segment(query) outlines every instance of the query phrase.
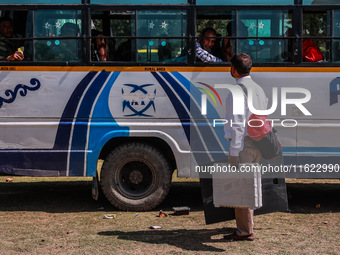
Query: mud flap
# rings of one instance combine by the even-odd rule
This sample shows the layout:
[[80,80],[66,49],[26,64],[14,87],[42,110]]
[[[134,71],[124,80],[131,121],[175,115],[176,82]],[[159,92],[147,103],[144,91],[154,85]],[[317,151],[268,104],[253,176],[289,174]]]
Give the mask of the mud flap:
[[[263,206],[259,209],[254,211],[254,214],[257,215],[281,211],[288,211],[288,202],[285,178],[262,178],[262,196]],[[234,208],[214,207],[213,198],[212,179],[210,174],[205,173],[200,175],[200,182],[204,213],[205,215],[206,224],[211,224],[231,220],[235,218]],[[261,160],[260,164],[281,165],[283,161],[281,155],[273,160]]]

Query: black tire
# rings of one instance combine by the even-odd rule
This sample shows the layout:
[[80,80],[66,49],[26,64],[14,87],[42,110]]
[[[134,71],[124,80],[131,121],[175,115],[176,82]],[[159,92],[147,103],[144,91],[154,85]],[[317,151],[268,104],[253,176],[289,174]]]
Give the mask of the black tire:
[[171,184],[171,174],[170,165],[162,153],[151,145],[139,143],[129,143],[116,147],[108,156],[105,160],[102,168],[100,181],[102,190],[106,198],[116,207],[122,210],[141,211],[151,210],[161,203],[169,192]]

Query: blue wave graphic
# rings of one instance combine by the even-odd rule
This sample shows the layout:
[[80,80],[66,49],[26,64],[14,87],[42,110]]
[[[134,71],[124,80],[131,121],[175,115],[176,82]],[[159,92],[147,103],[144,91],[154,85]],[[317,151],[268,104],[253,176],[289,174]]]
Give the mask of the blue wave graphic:
[[26,96],[28,91],[35,91],[39,89],[41,85],[40,81],[38,79],[34,78],[33,77],[30,81],[30,84],[34,86],[33,87],[31,86],[20,84],[17,85],[13,91],[11,90],[7,90],[6,89],[5,94],[7,98],[0,97],[0,109],[3,105],[3,103],[5,103],[9,104],[14,102],[18,94],[18,93],[23,97],[25,97]]

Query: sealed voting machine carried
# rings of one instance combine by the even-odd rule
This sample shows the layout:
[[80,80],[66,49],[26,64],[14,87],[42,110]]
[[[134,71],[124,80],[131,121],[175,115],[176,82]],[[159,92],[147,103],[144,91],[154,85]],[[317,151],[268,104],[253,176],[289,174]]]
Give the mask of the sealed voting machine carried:
[[262,197],[261,174],[259,164],[240,164],[238,169],[230,169],[230,166],[224,163],[225,164],[215,164],[214,166],[216,170],[212,173],[213,195],[213,202],[215,207],[223,207],[244,208],[257,209],[262,207]]

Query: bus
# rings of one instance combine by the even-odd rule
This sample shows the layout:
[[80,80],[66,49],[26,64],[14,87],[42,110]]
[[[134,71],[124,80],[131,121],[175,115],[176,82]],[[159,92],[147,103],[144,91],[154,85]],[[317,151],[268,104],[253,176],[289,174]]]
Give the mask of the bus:
[[[236,84],[230,73],[230,63],[221,55],[222,62],[201,62],[195,57],[196,45],[204,28],[211,27],[216,30],[216,41],[212,50],[216,56],[221,53],[226,38],[230,39],[233,52],[245,52],[253,58],[252,78],[263,87],[274,110],[269,116],[282,144],[284,164],[297,176],[308,176],[312,178],[339,178],[340,140],[338,133],[340,125],[340,3],[335,0],[227,0],[163,0],[0,0],[0,17],[13,20],[13,37],[0,36],[0,49],[6,44],[17,45],[24,55],[24,61],[0,61],[0,173],[4,175],[49,176],[93,176],[93,194],[96,198],[100,189],[113,205],[122,210],[149,210],[159,205],[169,192],[172,174],[176,169],[179,177],[198,177],[197,166],[226,161],[228,154],[228,142],[224,137],[225,99],[229,91],[216,85]],[[305,60],[305,43],[308,39],[322,53],[322,59],[314,62]],[[98,168],[100,160],[105,163]]]

